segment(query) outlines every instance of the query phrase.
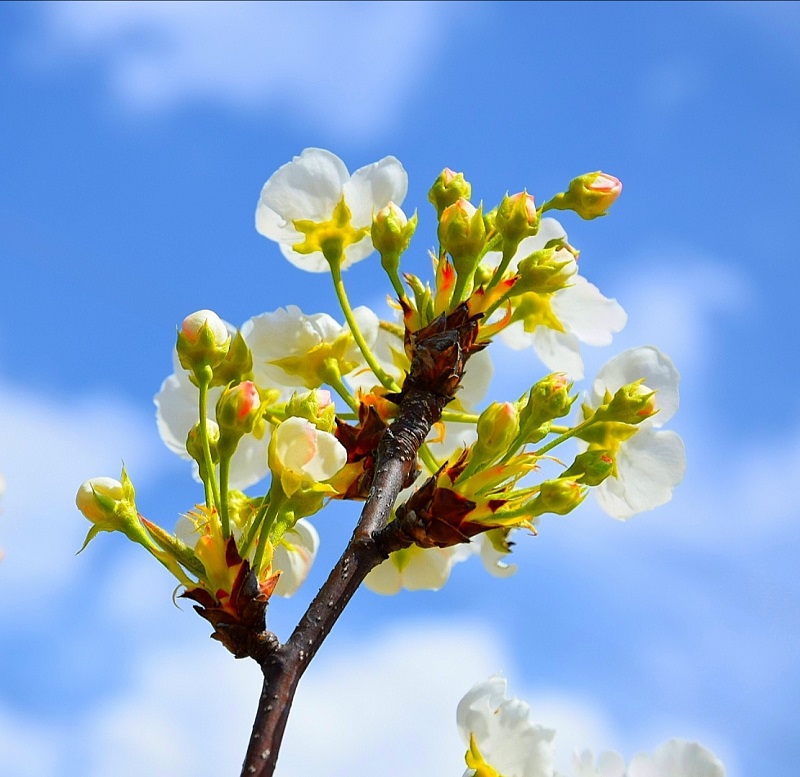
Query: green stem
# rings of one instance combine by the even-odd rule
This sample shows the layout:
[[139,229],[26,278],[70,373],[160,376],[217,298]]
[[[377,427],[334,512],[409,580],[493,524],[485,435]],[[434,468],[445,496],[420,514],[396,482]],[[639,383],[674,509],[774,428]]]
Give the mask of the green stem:
[[478,414],[472,414],[464,412],[452,411],[444,410],[441,416],[441,420],[445,422],[464,423],[468,423],[472,424],[477,423],[479,416]]
[[342,380],[337,368],[336,370],[326,370],[324,376],[326,383],[332,387],[348,405],[357,416],[359,407],[358,403]]
[[230,471],[231,456],[221,456],[219,465],[220,479],[220,493],[221,505],[220,514],[223,538],[226,539],[231,535],[230,528],[228,502],[229,479]]
[[419,457],[428,468],[433,475],[439,470],[441,465],[439,463],[433,455],[427,444],[422,444],[419,449],[418,453]]
[[[487,285],[486,290],[489,291],[501,280],[503,275],[508,267],[516,252],[518,246],[512,246],[504,245],[501,263],[500,263],[491,279]],[[489,314],[487,310],[487,319]]]
[[276,498],[275,494],[271,495],[270,502],[260,527],[258,543],[253,561],[252,568],[256,576],[260,576],[263,558],[271,527],[277,515],[280,508],[285,503],[285,495],[281,490],[281,498]]
[[369,366],[383,386],[392,391],[400,390],[393,378],[384,371],[364,339],[356,320],[346,294],[341,272],[341,252],[338,256],[332,255],[326,257],[331,268],[334,287],[338,300],[355,341]]
[[214,518],[214,508],[216,508],[216,515],[219,515],[221,502],[216,477],[216,473],[211,454],[207,420],[208,391],[210,376],[196,375],[199,386],[199,421],[206,473],[207,487],[210,483],[212,500],[207,499],[207,506],[211,514],[214,527],[219,531],[219,518]]
[[534,451],[536,456],[541,456],[548,452],[566,440],[573,437],[586,429],[595,423],[597,419],[593,416],[565,432],[561,434],[549,443]]
[[450,310],[454,310],[462,300],[467,283],[470,278],[467,273],[462,274],[457,274],[456,282],[451,299]]

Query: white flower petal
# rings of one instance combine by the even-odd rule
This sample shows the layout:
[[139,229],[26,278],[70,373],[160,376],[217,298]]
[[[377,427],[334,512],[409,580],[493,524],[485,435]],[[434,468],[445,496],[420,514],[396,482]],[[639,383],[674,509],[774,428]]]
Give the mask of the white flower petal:
[[231,488],[240,490],[245,489],[262,480],[269,471],[267,456],[267,451],[269,443],[270,432],[268,427],[262,439],[258,439],[252,434],[243,435],[231,460],[229,482]]
[[279,247],[283,255],[288,261],[299,269],[310,272],[314,272],[318,273],[330,271],[330,266],[324,256],[321,252],[315,252],[308,254],[301,254],[293,250],[292,243],[281,242]]
[[535,350],[540,359],[552,372],[564,372],[570,380],[578,380],[584,377],[584,367],[578,340],[574,335],[568,332],[560,332],[545,326],[537,326],[531,336]]
[[386,595],[394,595],[404,588],[411,591],[422,590],[440,590],[449,578],[453,566],[471,556],[472,549],[467,545],[445,548],[436,548],[424,549],[416,545],[393,554],[367,575],[365,585],[373,592]]
[[357,228],[371,226],[373,215],[392,202],[400,207],[408,191],[408,175],[399,160],[392,156],[388,156],[378,161],[358,169],[344,185],[343,190],[346,202],[351,211],[353,226]]
[[611,751],[601,753],[595,767],[595,761],[591,750],[586,750],[573,756],[573,769],[574,777],[625,777],[626,767],[624,758],[618,753]]
[[510,564],[506,562],[510,554],[499,552],[484,534],[480,534],[473,538],[472,542],[478,545],[482,563],[488,572],[495,577],[502,578],[512,577],[518,571],[518,565],[514,564]]
[[[339,157],[327,150],[316,148],[307,148],[301,154],[279,168],[262,187],[258,208],[267,208],[279,216],[285,223],[300,219],[316,221],[329,221],[334,209],[341,199],[343,187],[349,177],[347,168]],[[262,232],[266,236],[277,241],[281,239],[276,236]]]
[[613,395],[620,387],[642,379],[647,387],[658,392],[656,398],[658,413],[651,418],[650,422],[653,426],[660,427],[674,415],[679,405],[679,386],[680,376],[671,359],[653,346],[646,346],[627,350],[610,360],[599,372],[593,384],[591,402],[593,408],[601,405],[606,389]]
[[293,528],[286,532],[280,542],[275,549],[273,559],[273,568],[280,570],[281,575],[274,591],[277,595],[284,597],[291,597],[305,580],[316,556],[319,545],[319,536],[313,525],[305,519],[299,519]]
[[486,394],[490,385],[494,370],[488,348],[472,355],[467,363],[460,389],[456,395],[456,399],[466,412],[476,407]]
[[609,477],[595,489],[597,499],[604,511],[613,517],[623,520],[641,512],[655,508],[671,500],[673,488],[682,481],[686,467],[685,449],[681,437],[675,432],[646,427],[637,429],[636,434],[621,445],[616,455],[619,477]]
[[613,334],[622,330],[627,322],[627,315],[620,305],[613,299],[606,298],[598,288],[579,275],[574,275],[570,281],[570,285],[554,293],[552,297],[552,308],[558,318],[569,332],[575,335],[580,341],[593,346],[603,346],[612,343]]
[[473,688],[462,700],[457,709],[457,724],[462,737],[468,743],[470,734],[475,736],[476,744],[487,763],[506,777],[553,777],[554,743],[555,731],[533,724],[530,720],[530,707],[518,699],[505,699],[505,681],[495,676]]
[[673,739],[661,745],[653,754],[641,753],[633,757],[629,768],[628,777],[725,777],[725,768],[721,761],[710,751],[698,743],[677,739]]

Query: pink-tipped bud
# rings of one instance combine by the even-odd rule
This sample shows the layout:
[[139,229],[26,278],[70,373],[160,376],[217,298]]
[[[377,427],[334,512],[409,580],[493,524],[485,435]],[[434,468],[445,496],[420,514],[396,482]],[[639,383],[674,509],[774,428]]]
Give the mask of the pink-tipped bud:
[[459,275],[473,271],[486,240],[486,231],[481,208],[476,209],[468,200],[461,198],[444,210],[441,216],[438,231],[439,240],[442,246],[452,257],[454,266]]
[[186,369],[196,375],[219,364],[227,354],[231,341],[226,325],[217,314],[209,310],[200,310],[186,317],[179,329],[176,348],[181,365]]
[[603,420],[615,421],[630,424],[636,424],[653,415],[657,412],[656,393],[648,387],[640,380],[622,387],[617,391],[605,408],[598,411],[602,413]]
[[463,173],[457,173],[446,167],[436,180],[430,190],[428,196],[429,200],[437,210],[437,215],[441,216],[444,210],[461,198],[469,199],[471,195],[471,186],[465,179]]
[[593,219],[605,215],[622,191],[622,184],[616,177],[602,172],[598,171],[581,175],[571,181],[567,191],[558,195],[548,203],[549,207],[572,210],[585,219]]
[[501,455],[505,454],[519,431],[519,414],[517,406],[510,402],[499,403],[494,402],[481,413],[477,423],[478,439],[473,448],[472,453],[473,457],[482,461],[487,461]]
[[533,196],[524,191],[511,195],[506,195],[498,208],[494,224],[497,231],[503,238],[505,242],[516,246],[524,238],[537,234],[540,219]]

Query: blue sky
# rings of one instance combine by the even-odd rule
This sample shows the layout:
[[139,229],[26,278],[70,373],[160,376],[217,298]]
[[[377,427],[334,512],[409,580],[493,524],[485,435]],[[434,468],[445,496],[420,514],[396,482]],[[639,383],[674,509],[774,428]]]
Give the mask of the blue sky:
[[[671,504],[620,525],[588,502],[572,516],[546,518],[536,539],[519,538],[516,578],[496,581],[476,562],[460,565],[443,591],[384,598],[360,591],[302,684],[278,771],[285,776],[358,774],[460,774],[463,752],[453,721],[459,696],[493,671],[503,671],[543,724],[558,728],[561,763],[575,746],[615,747],[627,756],[677,735],[701,740],[727,761],[729,777],[795,775],[800,749],[794,718],[800,697],[799,513],[793,486],[800,478],[797,336],[798,252],[793,235],[800,203],[800,6],[795,3],[113,3],[8,3],[0,5],[0,469],[7,483],[0,516],[0,623],[0,775],[237,774],[259,690],[257,668],[234,660],[209,639],[206,622],[170,603],[171,579],[124,540],[106,534],[75,558],[87,526],[72,505],[76,488],[86,477],[117,474],[123,458],[137,486],[140,510],[167,525],[200,497],[186,467],[163,448],[153,422],[152,398],[170,369],[175,327],[188,312],[208,306],[233,323],[287,304],[337,313],[329,277],[299,273],[252,226],[259,188],[274,170],[309,145],[330,148],[353,169],[392,153],[404,163],[411,181],[405,209],[421,212],[408,267],[424,273],[435,226],[425,192],[443,166],[466,172],[476,197],[494,204],[508,189],[548,197],[580,172],[601,169],[622,178],[625,188],[610,217],[589,223],[563,218],[586,276],[626,308],[630,322],[611,347],[585,351],[588,376],[622,347],[652,343],[669,353],[682,373],[682,408],[671,423],[686,440],[689,471]],[[271,626],[285,637],[349,535],[356,512],[347,505],[316,520],[324,545],[309,583],[295,598],[270,607]],[[544,371],[532,352],[523,359],[499,349],[492,397],[513,398]],[[354,304],[380,304],[385,286],[377,261],[364,261],[346,274]]]

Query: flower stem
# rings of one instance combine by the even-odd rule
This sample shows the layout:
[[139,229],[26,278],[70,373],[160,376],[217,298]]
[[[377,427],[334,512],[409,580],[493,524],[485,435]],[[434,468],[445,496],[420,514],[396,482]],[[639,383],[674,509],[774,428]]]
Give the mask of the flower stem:
[[535,451],[533,452],[537,456],[542,456],[568,439],[573,437],[586,429],[595,423],[596,419],[593,415],[592,417],[573,427],[561,434],[553,440]]
[[[207,418],[208,390],[211,376],[197,375],[199,387],[199,420],[206,475],[206,503],[216,530],[220,532],[219,517],[221,503],[216,476],[216,471],[212,460],[208,430]],[[211,499],[207,498],[210,487]]]
[[[503,275],[508,267],[516,252],[517,245],[512,248],[508,246],[504,246],[503,250],[502,259],[499,265],[496,269],[486,288],[487,292],[491,289],[501,280]],[[486,316],[490,315],[489,311]]]
[[223,538],[226,539],[231,535],[230,527],[228,504],[228,496],[231,456],[221,456],[219,464],[220,482],[220,513],[222,533]]
[[370,368],[384,387],[392,391],[400,389],[390,375],[383,370],[365,340],[355,318],[346,293],[341,272],[341,252],[338,256],[325,254],[331,268],[335,291],[346,321],[349,326],[355,341]]

